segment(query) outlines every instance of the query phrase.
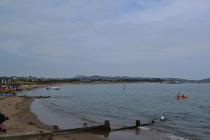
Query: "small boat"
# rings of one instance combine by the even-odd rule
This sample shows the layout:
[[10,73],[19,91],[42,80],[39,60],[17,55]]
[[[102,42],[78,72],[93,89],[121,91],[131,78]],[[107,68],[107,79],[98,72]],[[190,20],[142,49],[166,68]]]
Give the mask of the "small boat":
[[48,87],[45,89],[50,90],[60,90],[60,88],[58,87],[52,86],[54,87]]
[[179,96],[175,97],[177,98],[177,100],[183,99],[187,99],[188,97],[189,96],[185,96],[181,95],[183,96]]

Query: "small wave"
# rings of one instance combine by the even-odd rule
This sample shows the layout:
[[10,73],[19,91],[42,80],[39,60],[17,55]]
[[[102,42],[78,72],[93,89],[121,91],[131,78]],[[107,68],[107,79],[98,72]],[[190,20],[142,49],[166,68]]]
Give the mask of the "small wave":
[[170,139],[171,140],[190,140],[188,138],[184,138],[184,137],[173,134],[162,128],[151,128],[150,130],[154,132],[156,132]]
[[150,130],[150,128],[145,126],[140,126],[139,128],[143,130]]
[[171,134],[166,134],[167,137],[172,140],[189,140],[189,139],[181,137],[182,136],[178,136]]

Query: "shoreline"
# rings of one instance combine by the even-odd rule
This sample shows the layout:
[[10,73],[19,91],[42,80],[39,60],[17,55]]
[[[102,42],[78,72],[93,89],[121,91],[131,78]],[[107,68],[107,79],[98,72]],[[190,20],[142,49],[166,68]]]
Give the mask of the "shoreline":
[[[4,114],[9,117],[9,118],[10,119],[3,123],[8,132],[4,133],[0,133],[0,137],[6,135],[6,136],[13,135],[20,135],[29,134],[40,133],[40,131],[44,132],[45,133],[51,133],[53,129],[53,127],[49,125],[47,125],[41,122],[36,115],[32,112],[30,108],[33,101],[33,99],[28,99],[20,97],[15,96],[13,97],[0,97],[0,111]],[[101,137],[93,134],[80,133],[76,133],[78,134],[68,134],[56,136],[53,136],[53,140],[67,140],[70,138],[81,140],[88,138],[88,139],[97,140],[105,140]],[[38,140],[38,137],[28,137],[27,140]],[[18,140],[22,138],[14,138]]]
[[[35,133],[40,133],[40,131],[48,133],[51,133],[53,129],[53,126],[52,126],[45,124],[38,119],[38,116],[31,111],[31,103],[35,100],[16,96],[13,97],[0,97],[0,112],[4,113],[5,114],[9,117],[9,120],[4,123],[5,126],[7,130],[7,133],[0,133],[0,137],[1,139],[1,135],[14,135],[18,134]],[[57,136],[53,136],[53,140],[67,140],[72,139],[83,140],[87,139],[96,140],[125,140],[129,138],[135,140],[139,139],[146,140],[156,138],[162,140],[167,140],[169,139],[164,136],[159,136],[159,134],[154,132],[142,129],[140,129],[140,133],[139,134],[135,134],[135,130],[128,130],[113,132],[109,133],[109,137],[107,138],[100,135],[98,135],[90,133],[82,133],[68,134],[64,134]],[[39,138],[35,137],[33,138],[27,138],[27,140],[36,140]],[[15,140],[20,140],[17,138],[15,138]]]
[[51,126],[46,125],[41,122],[36,115],[31,112],[30,107],[33,100],[34,99],[29,99],[13,96],[15,97],[0,97],[1,102],[0,103],[0,111],[10,118],[4,124],[7,129],[7,133],[5,134],[23,133],[26,132],[37,132],[41,131],[48,132],[52,130]]

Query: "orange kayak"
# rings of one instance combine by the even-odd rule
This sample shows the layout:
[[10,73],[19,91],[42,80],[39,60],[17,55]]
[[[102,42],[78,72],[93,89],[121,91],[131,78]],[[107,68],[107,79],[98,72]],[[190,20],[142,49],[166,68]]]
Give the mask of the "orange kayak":
[[189,97],[187,96],[182,97],[184,96],[177,96],[177,98],[176,96],[177,100],[182,99],[187,99]]

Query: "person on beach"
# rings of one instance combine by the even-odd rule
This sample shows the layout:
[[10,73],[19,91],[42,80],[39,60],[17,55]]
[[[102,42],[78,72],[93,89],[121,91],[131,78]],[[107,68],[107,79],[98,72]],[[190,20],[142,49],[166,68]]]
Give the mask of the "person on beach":
[[0,132],[6,132],[6,130],[3,124],[0,124]]
[[6,132],[6,130],[3,124],[3,122],[7,121],[5,120],[9,120],[10,119],[6,116],[5,115],[5,114],[0,113],[0,132]]

